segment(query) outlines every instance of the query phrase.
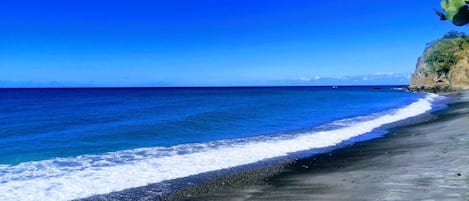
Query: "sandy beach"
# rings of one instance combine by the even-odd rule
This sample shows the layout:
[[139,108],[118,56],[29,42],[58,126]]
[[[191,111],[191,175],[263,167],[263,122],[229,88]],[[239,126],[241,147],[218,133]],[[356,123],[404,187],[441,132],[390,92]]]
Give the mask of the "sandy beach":
[[5,1],[0,8],[0,151],[0,201],[236,201],[240,200],[295,201],[308,200],[347,201],[469,201],[469,30],[469,0],[399,1],[271,1],[253,0],[222,1],[214,0],[190,1],[51,1]]
[[260,185],[227,187],[223,190],[198,196],[186,200],[350,200],[469,200],[469,137],[469,103],[466,94],[456,97],[456,101],[443,111],[436,112],[431,120],[413,125],[392,129],[386,137],[366,142],[359,143],[347,148],[341,149],[325,155],[297,161],[278,174],[266,179],[266,184]]
[[449,107],[422,118],[419,123],[409,123],[389,130],[385,137],[358,143],[328,153],[301,159],[284,159],[199,175],[109,194],[91,197],[83,200],[345,200],[384,200],[388,201],[405,200],[469,200],[469,132],[469,97],[468,92],[452,96],[453,100]]

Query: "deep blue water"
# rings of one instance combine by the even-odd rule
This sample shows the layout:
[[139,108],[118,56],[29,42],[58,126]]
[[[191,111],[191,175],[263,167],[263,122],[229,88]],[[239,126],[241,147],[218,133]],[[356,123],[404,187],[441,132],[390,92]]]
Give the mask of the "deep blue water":
[[58,157],[71,157],[87,154],[95,154],[144,147],[168,147],[181,144],[205,142],[224,139],[233,139],[265,135],[273,135],[310,129],[337,120],[394,109],[416,101],[424,95],[395,90],[391,87],[383,87],[379,90],[368,87],[340,87],[336,89],[329,87],[270,87],[268,88],[119,88],[97,89],[0,89],[0,164],[16,164],[27,161],[43,160]]

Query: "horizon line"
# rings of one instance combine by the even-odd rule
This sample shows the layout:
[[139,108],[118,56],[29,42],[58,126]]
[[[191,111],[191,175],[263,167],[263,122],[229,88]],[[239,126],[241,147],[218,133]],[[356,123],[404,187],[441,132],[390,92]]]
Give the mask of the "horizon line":
[[61,86],[53,87],[55,86],[37,87],[0,87],[0,89],[121,89],[144,88],[282,88],[305,87],[385,87],[396,86],[403,87],[410,86],[407,84],[388,84],[366,85],[362,85],[359,84],[355,85],[238,85],[240,86],[235,85],[231,86],[230,85],[222,86],[224,85],[216,86],[202,86],[204,85],[198,86]]

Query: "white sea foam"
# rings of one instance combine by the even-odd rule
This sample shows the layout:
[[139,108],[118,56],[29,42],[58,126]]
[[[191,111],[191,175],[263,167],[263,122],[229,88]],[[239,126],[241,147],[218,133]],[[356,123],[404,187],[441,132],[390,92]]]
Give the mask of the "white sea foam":
[[152,148],[145,148],[115,152],[101,155],[86,155],[73,158],[60,158],[35,162],[28,162],[13,166],[0,165],[0,200],[4,201],[15,200],[68,200],[87,197],[98,194],[102,194],[125,189],[198,174],[257,162],[266,159],[284,156],[290,153],[319,148],[333,146],[351,138],[364,134],[384,125],[422,114],[432,109],[432,101],[438,98],[437,94],[427,96],[405,107],[388,112],[384,114],[371,116],[349,123],[341,122],[341,127],[333,130],[304,133],[288,137],[283,136],[227,141],[221,141],[202,144],[181,145],[169,148],[156,147]]

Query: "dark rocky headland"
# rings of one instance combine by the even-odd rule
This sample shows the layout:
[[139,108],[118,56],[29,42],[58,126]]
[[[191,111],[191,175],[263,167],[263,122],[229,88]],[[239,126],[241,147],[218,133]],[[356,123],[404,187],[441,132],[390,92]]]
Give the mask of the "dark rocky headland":
[[415,71],[412,75],[409,89],[413,91],[421,91],[437,93],[444,92],[448,92],[464,90],[469,90],[469,36],[459,32],[452,31],[448,33],[442,38],[428,44],[422,56],[418,59]]

